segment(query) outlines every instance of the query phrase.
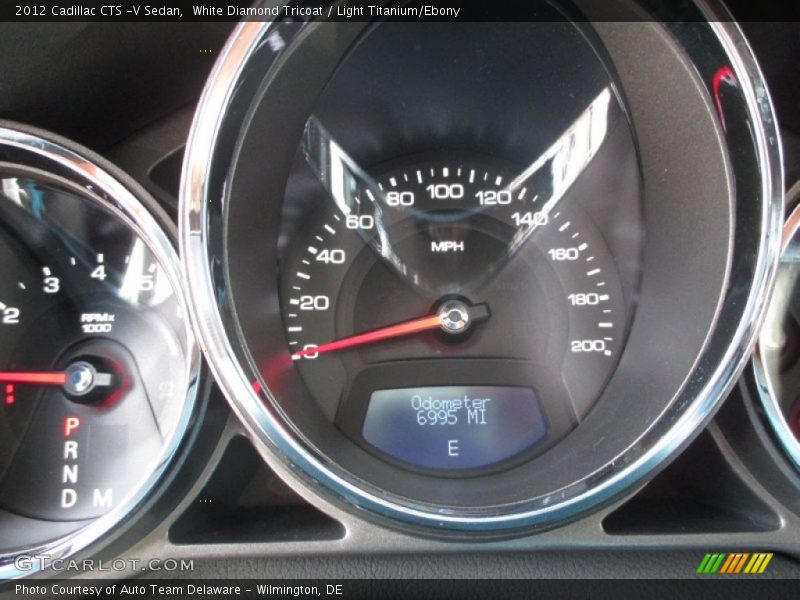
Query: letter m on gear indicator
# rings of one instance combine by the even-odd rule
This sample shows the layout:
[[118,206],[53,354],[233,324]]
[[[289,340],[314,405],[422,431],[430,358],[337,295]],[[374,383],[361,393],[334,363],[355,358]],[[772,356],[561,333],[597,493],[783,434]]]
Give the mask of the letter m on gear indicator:
[[773,556],[773,553],[707,553],[696,569],[696,573],[701,574],[760,574],[764,573]]

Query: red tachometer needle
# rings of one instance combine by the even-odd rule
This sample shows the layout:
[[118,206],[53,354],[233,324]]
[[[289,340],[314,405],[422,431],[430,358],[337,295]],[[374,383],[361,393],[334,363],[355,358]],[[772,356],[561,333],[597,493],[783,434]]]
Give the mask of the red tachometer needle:
[[[448,331],[448,317],[455,308],[463,312],[458,314],[463,318],[464,329],[469,323],[487,319],[490,315],[487,304],[481,304],[470,307],[459,303],[458,307],[452,307],[453,303],[447,303],[435,314],[409,320],[366,332],[349,336],[328,342],[315,347],[309,347],[294,353],[291,357],[296,359],[311,355],[340,350],[389,339],[396,338],[441,328]],[[457,333],[461,331],[452,330],[451,333]]]
[[44,385],[64,385],[67,380],[66,372],[4,372],[0,371],[0,382],[9,383],[37,384]]

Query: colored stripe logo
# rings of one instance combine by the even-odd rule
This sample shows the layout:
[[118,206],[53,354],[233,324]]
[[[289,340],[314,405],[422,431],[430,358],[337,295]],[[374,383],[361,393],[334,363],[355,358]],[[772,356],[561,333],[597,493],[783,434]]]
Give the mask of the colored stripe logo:
[[697,568],[696,573],[701,574],[759,574],[764,573],[773,556],[773,553],[707,553]]

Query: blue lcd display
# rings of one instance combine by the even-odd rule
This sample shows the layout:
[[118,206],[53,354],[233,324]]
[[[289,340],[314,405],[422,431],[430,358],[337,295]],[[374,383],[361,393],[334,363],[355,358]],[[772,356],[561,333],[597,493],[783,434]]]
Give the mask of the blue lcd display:
[[378,390],[371,395],[362,432],[365,440],[386,454],[413,465],[435,469],[474,469],[498,463],[528,449],[547,435],[547,425],[538,396],[533,389],[521,387],[477,386],[438,386],[431,387]]

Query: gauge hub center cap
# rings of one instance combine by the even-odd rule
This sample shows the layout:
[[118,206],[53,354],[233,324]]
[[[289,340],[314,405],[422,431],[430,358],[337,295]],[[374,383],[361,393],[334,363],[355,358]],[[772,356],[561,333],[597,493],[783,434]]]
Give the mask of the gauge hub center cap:
[[443,331],[452,334],[456,334],[463,333],[470,326],[470,319],[467,305],[461,301],[453,300],[445,303],[439,308],[438,313],[441,318],[441,327]]
[[66,381],[64,385],[66,391],[70,394],[76,396],[81,396],[90,392],[95,387],[96,372],[95,368],[90,364],[84,361],[80,361],[71,364],[66,370]]

